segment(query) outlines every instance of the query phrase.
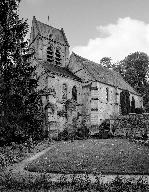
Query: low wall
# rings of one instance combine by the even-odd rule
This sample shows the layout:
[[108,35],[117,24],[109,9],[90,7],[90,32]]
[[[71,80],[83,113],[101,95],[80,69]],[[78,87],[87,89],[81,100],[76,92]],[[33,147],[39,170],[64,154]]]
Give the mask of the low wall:
[[149,113],[139,114],[133,114],[135,113],[124,116],[120,116],[110,121],[112,122],[111,129],[115,137],[116,136],[133,137],[141,137],[146,133],[149,137]]

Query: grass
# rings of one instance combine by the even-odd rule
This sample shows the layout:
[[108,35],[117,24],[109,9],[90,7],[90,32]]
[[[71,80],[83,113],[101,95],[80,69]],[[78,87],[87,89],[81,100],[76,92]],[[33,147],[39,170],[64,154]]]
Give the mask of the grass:
[[37,159],[28,164],[25,169],[32,172],[49,173],[53,172],[54,173],[65,173],[63,174],[72,173],[92,173],[94,172],[106,174],[149,174],[149,147],[142,146],[136,143],[129,142],[128,140],[120,139],[116,139],[96,140],[90,139],[88,140],[69,142],[62,142],[55,145],[55,147],[50,150],[45,154]]
[[50,142],[48,140],[44,140],[44,141],[36,143],[31,145],[30,148],[24,143],[25,144],[16,144],[14,143],[10,146],[6,146],[0,147],[0,171],[4,169],[10,165],[20,162],[26,158],[30,157],[30,156],[39,152],[50,146]]

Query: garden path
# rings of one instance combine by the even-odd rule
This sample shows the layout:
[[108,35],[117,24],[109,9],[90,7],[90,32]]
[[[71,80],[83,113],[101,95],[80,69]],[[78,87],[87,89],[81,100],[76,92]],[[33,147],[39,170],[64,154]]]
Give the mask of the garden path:
[[39,174],[37,173],[30,173],[23,168],[27,165],[27,163],[36,159],[44,154],[51,149],[55,147],[56,144],[54,143],[52,143],[50,147],[48,147],[40,152],[39,152],[35,154],[30,157],[29,157],[18,163],[16,163],[13,165],[11,165],[3,171],[1,172],[0,173],[0,180],[4,180],[3,181],[7,179],[7,181],[10,176],[11,179],[15,179],[17,181],[24,181],[29,182],[29,180],[33,180],[32,181],[36,179],[37,178]]

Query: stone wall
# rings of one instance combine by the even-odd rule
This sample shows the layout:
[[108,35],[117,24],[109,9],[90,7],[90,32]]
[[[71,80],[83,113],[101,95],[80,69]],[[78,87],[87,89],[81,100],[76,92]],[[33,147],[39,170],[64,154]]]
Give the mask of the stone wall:
[[149,114],[145,113],[143,114],[131,114],[124,116],[120,116],[113,120],[111,120],[111,128],[115,136],[133,137],[142,137],[145,133],[149,135]]
[[[91,121],[92,125],[98,124],[99,125],[106,119],[110,119],[110,118],[119,116],[121,113],[120,94],[122,91],[121,89],[105,84],[98,82],[93,82],[91,85],[91,117],[92,117]],[[135,107],[138,108],[142,107],[142,102],[141,97],[130,93],[130,103],[131,101],[133,96],[135,100]]]
[[83,119],[87,126],[90,126],[91,122],[91,117],[92,119],[91,114],[91,102],[90,104],[91,98],[91,89],[90,91],[91,84],[87,84],[83,86],[82,89],[82,104],[81,109],[82,107],[81,112],[81,114]]
[[[48,80],[48,84],[47,89],[49,90],[53,90],[55,91],[55,95],[53,99],[52,98],[50,94],[49,97],[48,95],[46,103],[51,103],[55,105],[54,119],[53,121],[53,117],[51,114],[48,118],[48,123],[52,121],[58,122],[57,123],[57,127],[55,127],[55,128],[60,130],[61,132],[64,128],[66,123],[72,124],[73,117],[76,117],[78,112],[79,113],[81,114],[81,108],[80,108],[82,101],[82,88],[80,82],[74,80],[69,78],[55,75],[54,74],[51,78],[49,75]],[[77,106],[74,113],[72,112],[71,111],[71,115],[67,113],[67,119],[66,116],[64,113],[66,113],[65,105],[67,101],[72,99],[72,90],[75,85],[77,92],[77,99],[76,103]],[[64,83],[67,88],[66,93],[66,98],[63,98],[63,87]]]

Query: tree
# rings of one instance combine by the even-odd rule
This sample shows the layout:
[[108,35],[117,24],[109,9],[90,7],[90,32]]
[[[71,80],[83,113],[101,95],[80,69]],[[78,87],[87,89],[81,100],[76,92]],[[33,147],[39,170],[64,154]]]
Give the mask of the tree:
[[105,67],[108,68],[112,68],[111,58],[109,57],[104,57],[100,60],[100,64]]
[[148,55],[142,52],[136,52],[134,53],[129,55],[123,60],[124,70],[125,70],[124,77],[126,81],[140,93],[144,93],[144,89],[147,84],[148,84],[147,80],[148,74],[149,58]]
[[117,65],[114,65],[113,69],[119,72],[128,83],[139,93],[143,96],[144,105],[147,112],[149,109],[148,104],[147,104],[149,101],[149,88],[148,77],[149,58],[147,54],[143,52],[136,52],[129,55]]
[[38,84],[37,80],[33,78],[33,73],[35,69],[30,65],[29,59],[31,55],[28,51],[28,47],[27,42],[24,41],[24,37],[26,36],[28,30],[28,26],[27,22],[22,19],[20,20],[17,12],[20,0],[1,0],[0,3],[0,51],[0,101],[1,117],[0,122],[1,130],[1,134],[7,136],[7,139],[12,138],[19,135],[26,136],[33,135],[34,130],[39,128],[41,123],[41,119],[38,114],[40,106],[39,101],[40,96],[36,92],[36,88]]

